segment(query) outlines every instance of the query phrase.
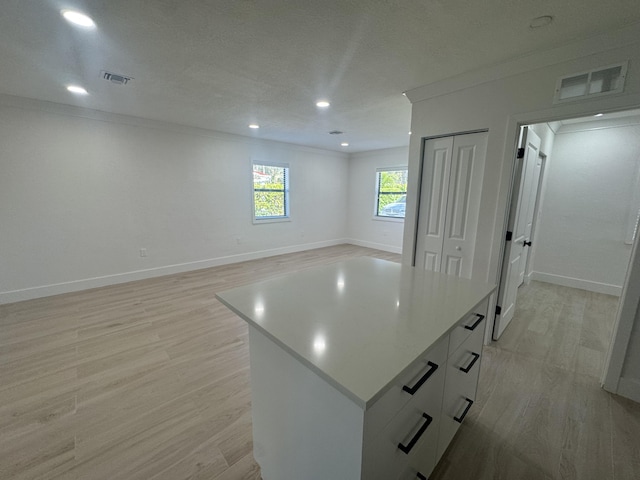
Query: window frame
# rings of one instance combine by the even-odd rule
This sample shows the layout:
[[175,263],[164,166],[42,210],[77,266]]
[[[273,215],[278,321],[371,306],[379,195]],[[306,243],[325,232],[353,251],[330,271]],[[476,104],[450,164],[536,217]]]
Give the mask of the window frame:
[[[251,165],[251,188],[252,224],[259,224],[283,222],[291,221],[290,197],[290,185],[291,169],[289,163],[258,160],[252,160]],[[257,166],[280,168],[285,169],[284,176],[284,190],[263,190],[266,191],[283,192],[284,196],[284,215],[272,216],[256,216],[256,210],[255,193],[254,172]]]
[[380,215],[378,214],[379,210],[380,196],[381,194],[396,194],[407,195],[406,190],[401,192],[380,192],[380,188],[381,172],[388,172],[405,171],[408,177],[408,166],[391,166],[389,167],[377,167],[375,173],[375,193],[374,204],[373,219],[376,220],[394,222],[404,222],[406,215],[406,210],[405,212],[405,217]]

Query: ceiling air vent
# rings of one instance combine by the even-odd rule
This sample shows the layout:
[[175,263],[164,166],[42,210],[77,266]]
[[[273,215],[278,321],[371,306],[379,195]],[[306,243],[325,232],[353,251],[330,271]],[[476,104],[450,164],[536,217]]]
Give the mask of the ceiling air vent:
[[608,66],[585,72],[570,75],[559,78],[557,84],[554,99],[554,103],[578,100],[595,96],[618,93],[623,91],[628,62]]
[[120,85],[126,85],[129,81],[133,79],[133,77],[117,74],[110,72],[106,71],[102,71],[101,74],[103,79],[107,80],[113,83]]

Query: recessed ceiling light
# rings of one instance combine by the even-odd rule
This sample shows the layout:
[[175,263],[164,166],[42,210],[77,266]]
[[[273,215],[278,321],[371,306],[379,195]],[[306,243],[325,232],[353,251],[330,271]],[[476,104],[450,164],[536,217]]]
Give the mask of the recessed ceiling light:
[[316,106],[321,108],[325,108],[330,106],[330,104],[329,102],[325,100],[321,100],[316,103]]
[[261,127],[257,124],[251,124],[250,123],[249,128],[254,129],[258,129]]
[[86,89],[80,86],[74,85],[69,85],[66,87],[69,92],[80,95],[88,95],[88,93]]
[[599,117],[603,116],[603,113],[597,113],[599,114],[595,114],[594,117]]
[[534,29],[543,27],[547,26],[551,24],[553,20],[553,16],[548,15],[544,15],[544,16],[537,17],[532,20],[530,24],[530,28]]
[[82,13],[76,11],[70,10],[62,10],[61,13],[66,20],[76,25],[88,28],[92,28],[95,27],[95,22],[88,16]]
[[411,135],[412,133],[412,131],[410,131],[409,130],[408,135]]
[[350,146],[349,145],[349,143],[347,142],[343,142],[342,141],[341,146],[346,147]]

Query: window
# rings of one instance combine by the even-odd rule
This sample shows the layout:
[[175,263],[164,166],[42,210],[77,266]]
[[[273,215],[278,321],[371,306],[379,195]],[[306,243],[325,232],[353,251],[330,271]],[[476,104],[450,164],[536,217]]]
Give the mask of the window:
[[404,167],[397,167],[395,168],[381,168],[377,170],[377,185],[376,206],[375,215],[378,217],[405,218],[406,202],[407,180],[408,169]]
[[254,221],[266,220],[289,219],[289,166],[286,164],[279,164],[257,163],[253,162],[253,195]]

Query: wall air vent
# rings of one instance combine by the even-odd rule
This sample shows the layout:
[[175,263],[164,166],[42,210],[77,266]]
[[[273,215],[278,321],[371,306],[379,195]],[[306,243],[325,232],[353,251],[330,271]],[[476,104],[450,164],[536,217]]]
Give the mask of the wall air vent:
[[102,78],[111,82],[120,85],[125,85],[129,83],[134,77],[127,76],[106,71],[102,71],[101,76]]
[[628,62],[617,64],[599,68],[591,71],[573,74],[559,78],[557,84],[554,97],[554,103],[558,103],[578,100],[595,96],[618,93],[623,92],[627,69]]

